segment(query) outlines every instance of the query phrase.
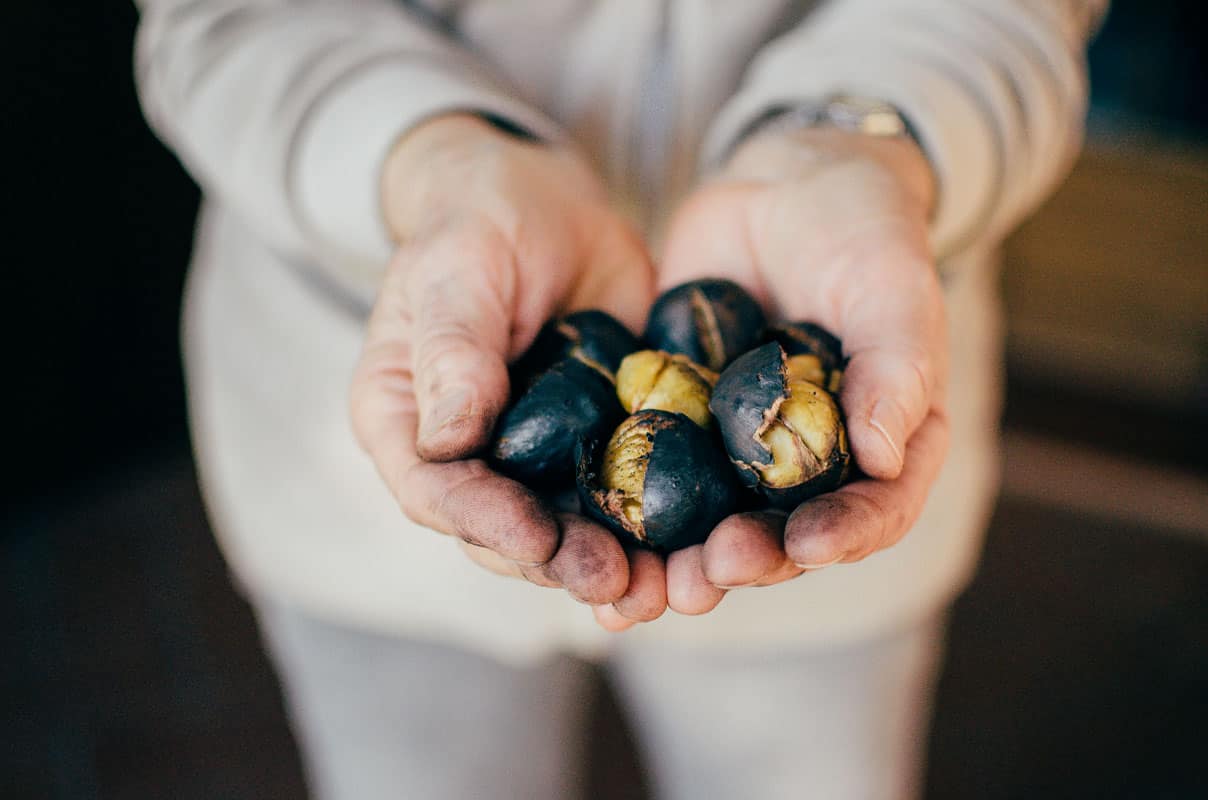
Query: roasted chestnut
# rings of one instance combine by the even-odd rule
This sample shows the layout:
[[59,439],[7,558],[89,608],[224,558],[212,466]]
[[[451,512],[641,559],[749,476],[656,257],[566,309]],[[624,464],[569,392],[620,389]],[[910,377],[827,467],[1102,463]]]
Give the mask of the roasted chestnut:
[[623,358],[642,347],[637,339],[622,323],[603,311],[585,310],[570,313],[552,320],[545,325],[527,351],[512,367],[513,383],[524,388],[555,364],[568,357],[574,357],[602,368],[609,373],[615,374]]
[[629,355],[622,361],[616,377],[617,396],[625,410],[631,413],[646,409],[652,409],[684,414],[703,427],[711,427],[712,419],[708,407],[712,387],[718,378],[717,374],[693,362],[685,356],[652,350],[644,350]]
[[667,291],[656,300],[648,318],[645,339],[652,348],[686,356],[695,362],[715,371],[720,371],[735,358],[758,344],[765,322],[764,314],[758,303],[740,286],[728,280],[706,279],[683,284]]
[[773,506],[789,510],[811,497],[837,488],[846,477],[851,457],[840,407],[823,387],[794,375],[783,347],[772,341],[738,358],[718,379],[710,404],[730,457],[743,483],[766,497]]
[[625,415],[616,398],[615,387],[611,377],[599,368],[573,356],[563,360],[541,374],[500,419],[490,457],[502,473],[535,487],[550,488],[570,484],[575,472],[575,452],[579,439],[605,437]]
[[659,410],[643,410],[625,419],[602,448],[600,440],[586,439],[579,448],[577,486],[584,512],[616,532],[620,537],[659,552],[667,552],[703,542],[714,526],[737,507],[738,493],[734,473],[712,436],[688,417]]
[[808,380],[823,387],[833,395],[838,392],[845,363],[841,341],[823,327],[809,322],[771,324],[764,332],[764,342],[774,341],[782,347],[788,357],[790,379],[798,378]]

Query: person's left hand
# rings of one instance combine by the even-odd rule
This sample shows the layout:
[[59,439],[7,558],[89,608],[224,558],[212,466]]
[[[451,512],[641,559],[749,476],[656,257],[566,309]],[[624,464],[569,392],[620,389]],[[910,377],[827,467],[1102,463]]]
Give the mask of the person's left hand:
[[[947,345],[942,296],[928,243],[927,223],[934,192],[930,170],[918,147],[906,139],[879,139],[827,128],[756,135],[738,147],[722,174],[707,183],[686,201],[671,223],[659,273],[660,290],[705,276],[728,278],[746,287],[764,306],[771,318],[817,322],[841,337],[849,360],[840,394],[855,462],[866,476],[804,504],[788,515],[772,512],[734,514],[718,525],[704,544],[673,553],[667,560],[667,605],[683,614],[701,614],[714,609],[729,588],[773,585],[832,564],[856,562],[899,541],[918,516],[946,453],[948,433],[944,399],[947,368]],[[597,621],[618,631],[633,624],[612,605],[596,607]]]

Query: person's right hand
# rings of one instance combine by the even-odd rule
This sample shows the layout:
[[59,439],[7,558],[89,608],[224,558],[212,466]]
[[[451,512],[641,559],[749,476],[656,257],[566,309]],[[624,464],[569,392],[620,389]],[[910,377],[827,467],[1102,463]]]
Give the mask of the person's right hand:
[[475,454],[488,444],[492,427],[509,399],[508,362],[527,350],[544,321],[569,310],[594,307],[611,313],[635,331],[642,325],[654,293],[651,261],[635,232],[609,208],[604,190],[580,156],[565,148],[523,141],[471,115],[453,114],[432,119],[406,135],[393,150],[383,170],[383,211],[399,248],[386,273],[369,321],[349,400],[355,434],[406,515],[419,524],[461,539],[468,556],[487,569],[545,586],[564,587],[576,600],[593,605],[611,604],[630,621],[657,618],[667,608],[663,559],[646,552],[627,553],[611,533],[580,516],[551,513],[529,489],[494,472]]

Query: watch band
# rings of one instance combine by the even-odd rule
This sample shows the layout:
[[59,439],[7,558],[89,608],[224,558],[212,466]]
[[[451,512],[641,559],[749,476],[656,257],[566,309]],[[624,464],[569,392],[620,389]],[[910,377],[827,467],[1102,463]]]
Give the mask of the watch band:
[[776,106],[759,117],[744,129],[737,142],[757,133],[772,130],[786,131],[828,125],[843,130],[883,138],[909,137],[921,145],[913,127],[906,116],[893,105],[882,100],[849,94],[834,94],[820,101],[807,102],[792,106]]

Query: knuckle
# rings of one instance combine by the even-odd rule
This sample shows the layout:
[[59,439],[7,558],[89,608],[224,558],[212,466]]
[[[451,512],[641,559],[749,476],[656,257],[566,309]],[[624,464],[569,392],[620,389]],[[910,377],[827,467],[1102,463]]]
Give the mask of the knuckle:
[[590,536],[584,535],[568,536],[551,563],[551,568],[575,597],[598,603],[617,601],[625,591],[624,572],[617,558],[610,557],[608,550]]
[[394,483],[394,494],[399,507],[403,514],[412,521],[418,524],[432,527],[436,526],[436,518],[431,514],[427,503],[414,488],[408,485],[406,474]]
[[620,598],[613,604],[619,614],[629,620],[636,622],[649,622],[655,620],[663,614],[666,608],[665,598],[654,595],[654,593],[636,594],[630,593]]
[[424,330],[418,343],[416,364],[417,372],[422,375],[432,375],[450,367],[459,365],[459,360],[473,353],[472,349],[475,338],[472,327],[465,320],[447,319],[440,322]]
[[546,588],[562,588],[561,584],[555,577],[551,575],[547,565],[534,566],[518,565],[520,575],[526,580],[534,585]]
[[466,556],[480,567],[494,574],[506,577],[516,577],[516,570],[505,560],[489,549],[468,542],[464,542],[459,545]]
[[934,361],[929,354],[921,349],[914,349],[906,360],[906,364],[917,384],[917,392],[924,398],[929,397],[935,385],[935,372]]
[[347,402],[347,412],[354,439],[363,452],[372,454],[375,425],[373,419],[373,402],[372,395],[366,382],[354,379],[349,391]]
[[894,393],[912,397],[917,396],[925,397],[930,393],[935,374],[934,360],[929,350],[921,344],[898,343],[887,347],[874,349],[864,367],[878,374],[894,388]]
[[417,241],[410,241],[402,244],[395,249],[382,278],[381,297],[407,298],[411,293],[416,276],[422,274],[422,270],[416,268],[423,262],[424,243]]
[[862,535],[857,546],[850,555],[850,560],[861,560],[884,548],[895,531],[903,525],[905,516],[904,510],[896,504],[888,505],[875,493],[851,493],[850,498],[861,521]]
[[464,513],[464,500],[467,492],[472,492],[476,484],[482,481],[489,471],[483,462],[476,460],[457,463],[455,467],[456,474],[443,482],[440,491],[428,499],[427,509],[436,519],[449,521],[452,528],[451,532],[466,541],[474,543],[470,523],[471,518]]

